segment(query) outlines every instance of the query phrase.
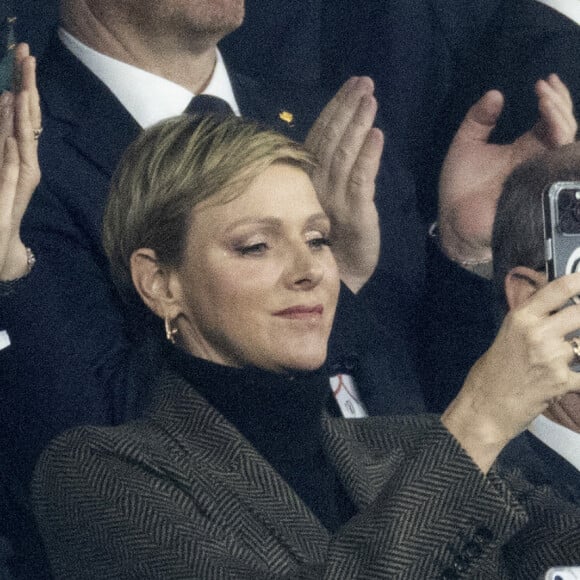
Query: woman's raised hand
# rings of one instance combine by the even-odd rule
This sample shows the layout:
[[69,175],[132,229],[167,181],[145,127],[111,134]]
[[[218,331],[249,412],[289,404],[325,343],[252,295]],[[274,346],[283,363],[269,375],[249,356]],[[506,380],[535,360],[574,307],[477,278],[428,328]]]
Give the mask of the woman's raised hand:
[[473,366],[459,394],[442,416],[442,421],[485,474],[505,445],[522,431],[553,402],[568,393],[580,391],[580,373],[571,370],[570,364],[576,360],[573,348],[566,336],[580,329],[580,305],[565,306],[573,296],[580,294],[580,272],[555,280],[539,290],[520,307],[513,310],[507,315],[492,346]]
[[29,264],[26,248],[20,237],[20,225],[31,197],[40,180],[40,171],[38,161],[38,140],[41,129],[41,114],[35,76],[35,59],[30,56],[28,44],[20,44],[15,48],[16,85],[15,92],[6,92],[0,96],[0,281],[9,281],[22,277],[28,272]]

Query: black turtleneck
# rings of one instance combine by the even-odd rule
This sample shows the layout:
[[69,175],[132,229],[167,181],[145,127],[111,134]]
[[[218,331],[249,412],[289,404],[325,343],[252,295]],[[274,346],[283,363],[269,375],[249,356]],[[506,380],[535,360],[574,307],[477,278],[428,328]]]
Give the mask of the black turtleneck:
[[334,532],[356,513],[356,509],[339,480],[334,467],[328,460],[322,446],[322,412],[330,392],[328,375],[325,371],[309,372],[298,372],[292,375],[283,375],[252,367],[240,368],[227,367],[194,357],[179,349],[173,348],[169,358],[172,366],[246,437],[297,493],[329,531]]

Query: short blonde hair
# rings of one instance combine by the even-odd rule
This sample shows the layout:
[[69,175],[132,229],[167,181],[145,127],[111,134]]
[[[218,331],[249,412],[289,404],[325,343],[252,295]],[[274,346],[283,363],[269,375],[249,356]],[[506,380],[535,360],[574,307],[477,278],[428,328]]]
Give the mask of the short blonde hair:
[[210,116],[199,118],[183,115],[165,121],[143,132],[127,149],[113,178],[104,217],[103,230],[104,247],[111,264],[112,274],[122,293],[133,292],[130,268],[130,257],[139,248],[153,248],[161,265],[177,268],[182,262],[192,209],[201,202],[216,197],[216,203],[225,203],[244,192],[252,180],[275,162],[288,163],[309,171],[315,162],[301,145],[276,132],[249,121],[232,116],[225,119]]

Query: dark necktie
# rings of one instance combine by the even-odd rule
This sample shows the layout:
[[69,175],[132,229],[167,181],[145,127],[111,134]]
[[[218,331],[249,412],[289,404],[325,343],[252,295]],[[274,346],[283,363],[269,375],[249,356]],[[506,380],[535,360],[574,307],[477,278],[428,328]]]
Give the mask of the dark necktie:
[[183,113],[194,115],[199,115],[201,116],[211,114],[221,118],[224,118],[233,113],[233,112],[229,104],[221,98],[205,94],[201,94],[192,98],[192,99]]

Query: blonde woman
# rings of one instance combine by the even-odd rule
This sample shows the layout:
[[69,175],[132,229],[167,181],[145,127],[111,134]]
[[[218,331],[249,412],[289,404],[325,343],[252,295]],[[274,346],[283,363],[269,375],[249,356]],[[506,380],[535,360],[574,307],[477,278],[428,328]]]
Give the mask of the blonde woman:
[[[499,451],[557,396],[580,388],[580,377],[568,368],[574,354],[564,336],[580,323],[580,308],[563,319],[550,314],[580,289],[580,274],[546,287],[524,307],[509,315],[491,349],[472,370],[461,391],[442,417],[424,416],[347,420],[330,417],[325,410],[328,388],[324,363],[339,290],[338,270],[329,243],[333,236],[308,174],[312,161],[302,147],[275,133],[234,117],[224,121],[179,117],[144,132],[128,150],[114,181],[104,221],[104,241],[118,285],[127,296],[137,294],[155,315],[167,338],[164,373],[150,389],[148,409],[141,419],[116,427],[79,427],[55,439],[41,457],[32,486],[36,513],[55,578],[205,578],[334,578],[531,578],[578,555],[580,528],[579,510],[511,476],[498,474],[493,465]],[[537,350],[538,325],[543,329],[542,349]]]

